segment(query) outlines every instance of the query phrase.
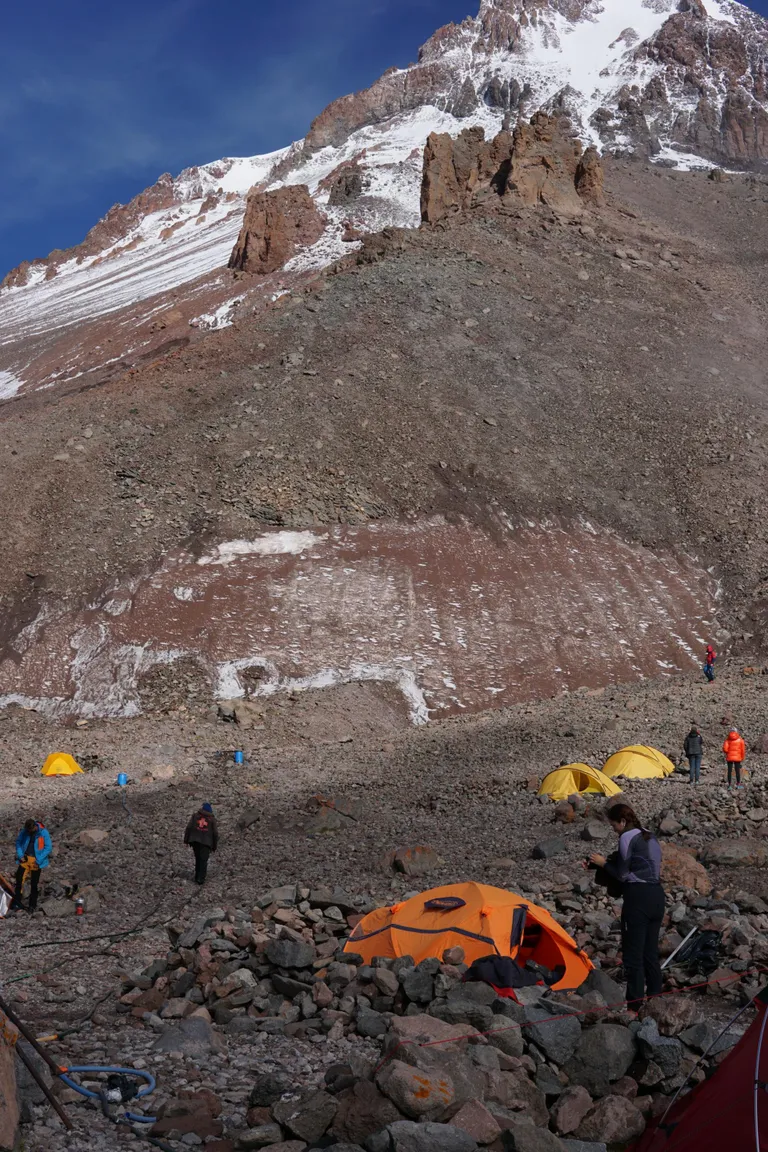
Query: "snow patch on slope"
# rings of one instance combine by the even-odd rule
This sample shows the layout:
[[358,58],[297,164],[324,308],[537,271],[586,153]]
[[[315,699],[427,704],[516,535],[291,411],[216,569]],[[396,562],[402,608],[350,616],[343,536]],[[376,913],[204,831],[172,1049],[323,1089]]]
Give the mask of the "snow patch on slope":
[[19,380],[15,375],[8,371],[0,371],[0,400],[13,397],[23,386],[23,381]]

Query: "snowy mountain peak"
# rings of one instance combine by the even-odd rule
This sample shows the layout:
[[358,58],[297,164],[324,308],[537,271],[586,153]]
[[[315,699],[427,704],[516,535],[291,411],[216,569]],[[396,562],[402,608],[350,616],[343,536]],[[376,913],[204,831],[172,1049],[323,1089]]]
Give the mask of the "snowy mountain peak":
[[[184,328],[228,322],[235,293],[226,267],[241,228],[248,192],[305,184],[327,223],[323,236],[293,256],[283,270],[288,277],[323,266],[342,255],[359,234],[391,225],[418,227],[422,151],[430,132],[457,134],[467,127],[481,126],[489,137],[540,110],[567,115],[581,140],[599,148],[682,163],[760,171],[768,167],[768,22],[735,0],[480,0],[477,15],[435,31],[410,67],[390,69],[368,89],[337,99],[314,120],[305,139],[269,156],[221,160],[162,178],[128,205],[112,208],[77,248],[22,265],[7,276],[0,290],[0,398],[114,364],[121,365],[161,348],[153,316],[170,308]],[[108,358],[87,325],[127,309],[132,312]],[[170,321],[161,318],[160,327],[167,338]]]

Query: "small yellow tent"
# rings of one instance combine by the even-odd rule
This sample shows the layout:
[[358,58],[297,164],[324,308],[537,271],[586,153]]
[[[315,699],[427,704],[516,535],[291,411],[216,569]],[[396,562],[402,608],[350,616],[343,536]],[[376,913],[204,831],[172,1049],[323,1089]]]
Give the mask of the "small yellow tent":
[[636,745],[624,748],[613,755],[605,763],[603,772],[612,779],[619,776],[629,779],[661,779],[674,773],[675,765],[658,750],[648,746]]
[[70,754],[60,753],[54,753],[49,756],[45,762],[40,773],[45,776],[68,776],[84,772],[83,770]]
[[557,801],[565,799],[576,793],[590,793],[601,794],[609,797],[621,794],[621,788],[601,771],[583,763],[575,763],[557,769],[547,775],[539,790],[539,795],[547,795]]

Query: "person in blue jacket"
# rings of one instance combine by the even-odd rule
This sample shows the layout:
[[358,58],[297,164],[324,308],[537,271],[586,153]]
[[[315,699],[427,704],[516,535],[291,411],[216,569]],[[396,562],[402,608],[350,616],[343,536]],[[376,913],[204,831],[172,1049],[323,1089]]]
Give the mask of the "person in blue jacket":
[[47,867],[52,850],[51,837],[43,824],[33,819],[29,819],[25,823],[16,840],[16,854],[17,866],[14,897],[11,908],[17,910],[22,908],[22,892],[25,881],[29,876],[30,884],[30,895],[28,909],[30,913],[36,909],[41,871]]

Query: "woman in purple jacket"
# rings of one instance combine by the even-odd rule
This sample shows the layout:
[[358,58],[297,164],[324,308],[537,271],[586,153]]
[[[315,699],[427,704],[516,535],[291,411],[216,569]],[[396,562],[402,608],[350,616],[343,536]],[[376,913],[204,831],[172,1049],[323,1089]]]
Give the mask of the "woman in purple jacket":
[[662,993],[662,975],[659,957],[659,937],[665,910],[665,895],[661,882],[661,848],[656,838],[642,826],[633,809],[628,804],[620,803],[608,809],[608,819],[619,838],[619,849],[607,859],[597,854],[590,856],[591,864],[603,869],[621,884],[623,900],[621,925],[624,968],[627,980],[627,1000],[631,1007],[637,1008],[646,996],[656,996]]

